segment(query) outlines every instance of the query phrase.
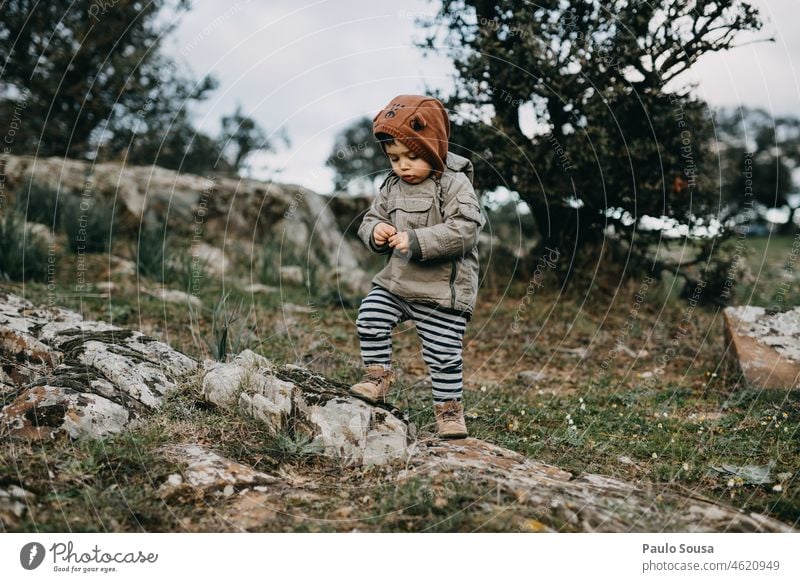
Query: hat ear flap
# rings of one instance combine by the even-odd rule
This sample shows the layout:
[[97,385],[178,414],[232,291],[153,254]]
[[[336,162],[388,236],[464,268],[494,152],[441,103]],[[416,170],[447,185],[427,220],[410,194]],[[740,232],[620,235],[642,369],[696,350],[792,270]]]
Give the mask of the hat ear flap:
[[419,116],[414,116],[409,123],[411,129],[418,132],[423,130],[427,125],[424,119]]

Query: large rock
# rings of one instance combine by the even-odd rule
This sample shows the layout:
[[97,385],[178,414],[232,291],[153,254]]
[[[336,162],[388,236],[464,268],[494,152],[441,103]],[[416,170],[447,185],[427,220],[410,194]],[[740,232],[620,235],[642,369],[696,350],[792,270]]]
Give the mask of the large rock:
[[237,408],[245,415],[262,421],[270,433],[275,435],[286,430],[292,411],[292,400],[296,387],[291,383],[279,379],[274,375],[275,369],[272,363],[262,356],[246,349],[229,363],[214,362],[207,359],[204,363],[205,375],[203,379],[202,390],[206,400],[224,408]]
[[643,483],[636,484],[597,474],[583,473],[576,475],[496,445],[474,438],[446,441],[433,438],[417,440],[414,452],[406,466],[395,476],[399,483],[415,477],[442,479],[445,483],[464,482],[486,491],[486,498],[497,497],[499,504],[502,495],[503,507],[497,511],[513,510],[516,515],[525,515],[525,531],[553,532],[795,532],[792,527],[769,517],[755,513],[745,513],[738,509],[695,494],[688,497],[666,485]]
[[343,288],[356,295],[367,294],[370,278],[363,270],[358,256],[362,250],[353,251],[362,242],[343,237],[329,203],[331,199],[299,186],[252,180],[216,177],[213,181],[199,175],[185,174],[155,166],[134,166],[116,162],[94,164],[90,162],[52,157],[14,156],[5,156],[5,187],[11,198],[31,180],[46,186],[63,196],[79,197],[89,191],[100,199],[115,203],[119,222],[114,232],[137,238],[142,225],[167,216],[170,233],[183,237],[187,247],[190,242],[194,253],[208,260],[208,269],[213,273],[230,272],[224,257],[229,253],[256,259],[251,265],[257,265],[259,257],[251,256],[260,251],[259,246],[269,240],[285,241],[287,256],[301,257],[303,269],[307,260],[320,267]]
[[71,436],[101,436],[122,431],[127,425],[158,406],[163,396],[176,387],[181,379],[196,370],[197,362],[163,343],[142,333],[110,325],[102,321],[84,321],[79,314],[60,308],[35,307],[29,302],[15,295],[0,292],[0,356],[5,360],[18,362],[8,375],[14,383],[14,394],[4,396],[7,403],[0,412],[0,423],[6,424],[12,435],[43,438],[66,432]]
[[401,411],[391,407],[374,406],[349,395],[345,386],[314,374],[302,367],[289,365],[276,369],[271,362],[249,350],[245,350],[228,363],[206,361],[204,365],[203,394],[207,400],[219,406],[236,410],[246,416],[262,421],[271,434],[287,433],[291,436],[304,435],[310,440],[310,446],[318,449],[321,453],[338,459],[346,466],[369,464],[376,465],[407,458],[416,430]]
[[744,384],[749,388],[758,389],[800,389],[800,307],[782,312],[768,312],[764,307],[740,306],[724,308],[724,314],[726,343],[735,366],[741,371]]

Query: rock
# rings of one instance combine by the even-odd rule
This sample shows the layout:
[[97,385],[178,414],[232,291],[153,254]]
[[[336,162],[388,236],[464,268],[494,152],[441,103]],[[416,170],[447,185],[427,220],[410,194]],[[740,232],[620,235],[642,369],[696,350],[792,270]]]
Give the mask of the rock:
[[741,371],[744,385],[752,389],[800,389],[800,306],[786,312],[768,313],[763,307],[745,306],[724,308],[725,332],[725,340],[735,368]]
[[110,265],[108,271],[104,274],[104,278],[108,279],[112,276],[116,276],[125,279],[129,277],[135,277],[138,271],[136,263],[134,261],[118,256],[112,255],[110,258]]
[[[21,191],[30,180],[47,186],[65,196],[81,196],[88,184],[99,198],[115,203],[119,219],[115,232],[137,238],[142,224],[152,224],[167,216],[169,231],[189,239],[201,248],[201,254],[209,258],[209,270],[217,275],[228,271],[227,255],[213,245],[249,245],[247,241],[285,240],[288,252],[311,262],[319,267],[340,269],[354,280],[369,281],[359,259],[366,250],[360,241],[343,236],[330,205],[331,199],[298,186],[245,179],[201,176],[182,173],[155,166],[135,166],[121,162],[100,163],[56,157],[22,156],[9,155],[4,157],[4,182],[9,193]],[[250,252],[229,256],[257,256]],[[359,293],[364,295],[370,290],[367,284]]]
[[285,430],[292,410],[292,396],[295,386],[290,382],[282,381],[274,376],[274,366],[265,358],[249,350],[245,350],[234,358],[229,364],[209,361],[203,362],[206,373],[203,380],[203,394],[206,400],[224,408],[236,408],[245,415],[263,421],[273,435]]
[[119,287],[114,282],[110,281],[100,281],[95,284],[95,288],[100,292],[108,294],[111,294],[119,290]]
[[29,506],[33,505],[36,495],[14,484],[0,488],[0,526],[5,531],[14,526],[25,514]]
[[53,232],[52,227],[44,224],[36,223],[29,223],[29,232],[35,237],[37,237],[43,241],[47,246],[54,246],[58,244],[59,238],[57,234]]
[[10,375],[17,388],[15,398],[0,410],[0,423],[6,424],[13,435],[44,439],[64,432],[72,437],[85,436],[97,437],[120,431],[142,415],[158,407],[164,395],[178,385],[179,380],[197,368],[195,361],[167,345],[141,333],[110,325],[102,321],[85,321],[76,313],[58,308],[37,308],[15,295],[0,292],[0,356],[25,364],[14,368]]
[[254,528],[271,524],[278,518],[278,512],[270,506],[276,506],[276,499],[269,494],[259,491],[250,490],[242,492],[234,498],[231,504],[225,508],[222,514],[223,521],[227,524],[231,524],[238,531],[248,531]]
[[280,292],[280,288],[275,286],[271,286],[259,283],[246,284],[242,284],[242,289],[247,292],[254,294],[259,293],[268,294]]
[[294,266],[280,266],[280,277],[282,282],[286,284],[303,285],[304,280],[304,276],[302,267],[292,265]]
[[555,349],[560,352],[575,356],[585,360],[589,355],[591,353],[591,349],[587,347],[567,348],[563,348],[559,347]]
[[274,435],[288,431],[305,435],[310,441],[310,447],[342,461],[345,465],[382,464],[406,457],[410,440],[415,434],[406,417],[398,410],[373,406],[348,394],[345,387],[297,366],[285,366],[276,370],[268,360],[247,349],[229,363],[204,362],[205,374],[202,391],[205,399],[224,408],[235,409],[242,414],[265,423],[268,431]]
[[320,447],[323,454],[340,459],[345,466],[365,464],[379,465],[408,458],[410,451],[409,447],[416,435],[416,428],[402,411],[390,406],[369,404],[349,395],[346,385],[332,381],[298,366],[286,365],[277,372],[278,377],[293,382],[299,388],[293,392],[294,432],[305,434],[312,439],[311,443]]
[[517,378],[520,382],[529,386],[538,384],[540,382],[546,379],[547,375],[540,371],[528,370],[518,372]]
[[338,226],[334,215],[329,206],[330,197],[324,196],[309,192],[303,199],[311,220],[309,223],[312,227],[313,236],[325,257],[325,262],[328,266],[361,271],[361,267]]
[[225,273],[230,271],[230,262],[223,249],[211,245],[205,242],[200,242],[190,247],[190,256],[193,262],[197,260],[197,265],[213,276],[220,277],[224,277]]
[[[83,436],[98,437],[121,432],[130,421],[130,414],[127,408],[100,395],[86,392],[79,392],[69,388],[45,383],[26,390],[0,412],[0,422],[7,425],[12,435],[33,439],[49,438],[60,432],[64,432],[74,439]],[[105,382],[104,390],[113,392],[113,386]],[[104,382],[101,380],[93,380],[92,384]]]
[[199,445],[190,443],[166,447],[161,450],[170,460],[186,465],[182,475],[176,474],[170,475],[159,488],[160,497],[167,499],[190,489],[202,495],[216,493],[228,497],[237,489],[254,486],[271,485],[280,482],[277,478],[255,470],[245,465],[228,459]]
[[282,304],[282,310],[284,314],[310,313],[313,311],[313,307],[306,305],[300,305],[286,302]]
[[142,287],[142,292],[158,299],[163,302],[181,304],[185,305],[190,302],[193,306],[198,306],[202,305],[202,301],[198,297],[189,294],[183,291],[168,289],[162,287],[154,289],[150,289]]
[[775,464],[775,460],[770,460],[767,465],[744,465],[742,466],[730,464],[723,464],[719,466],[711,466],[712,471],[724,476],[732,476],[741,478],[744,483],[752,484],[756,485],[769,484],[774,481],[771,474]]
[[435,439],[418,440],[415,444],[414,453],[395,477],[400,484],[421,474],[429,478],[469,483],[486,491],[486,498],[502,495],[502,507],[513,503],[515,514],[522,516],[529,512],[538,522],[538,531],[586,532],[795,532],[792,527],[769,517],[753,513],[747,514],[736,508],[694,495],[688,498],[665,487],[645,482],[637,485],[602,475],[583,473],[576,475],[484,441],[469,437],[450,441]]

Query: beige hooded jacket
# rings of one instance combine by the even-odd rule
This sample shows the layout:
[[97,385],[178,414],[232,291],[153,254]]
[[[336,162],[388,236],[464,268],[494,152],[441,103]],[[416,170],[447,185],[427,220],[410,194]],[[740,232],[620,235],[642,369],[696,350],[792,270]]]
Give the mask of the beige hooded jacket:
[[[364,217],[358,233],[362,241],[375,253],[388,255],[387,265],[373,277],[372,282],[407,300],[441,306],[442,310],[463,314],[470,320],[475,306],[479,281],[479,258],[477,246],[478,237],[486,221],[473,187],[474,165],[466,158],[448,151],[441,179],[433,174],[421,183],[411,186],[391,171],[381,186],[378,194]],[[399,253],[387,244],[376,246],[372,235],[375,227],[380,221],[394,225],[398,232],[408,230],[411,253]]]

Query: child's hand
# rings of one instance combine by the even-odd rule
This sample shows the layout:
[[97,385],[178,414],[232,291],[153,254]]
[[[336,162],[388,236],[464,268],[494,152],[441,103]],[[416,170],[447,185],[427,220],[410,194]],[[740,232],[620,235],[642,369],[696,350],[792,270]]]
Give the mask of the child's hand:
[[395,227],[387,223],[381,222],[376,225],[373,230],[373,239],[377,247],[378,246],[383,245],[390,237],[396,233]]
[[403,232],[398,232],[392,236],[389,237],[389,245],[398,251],[403,252],[408,252],[410,249],[409,240],[409,236],[407,231],[401,231]]

